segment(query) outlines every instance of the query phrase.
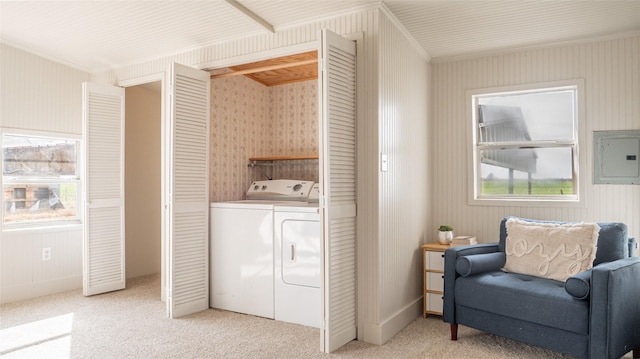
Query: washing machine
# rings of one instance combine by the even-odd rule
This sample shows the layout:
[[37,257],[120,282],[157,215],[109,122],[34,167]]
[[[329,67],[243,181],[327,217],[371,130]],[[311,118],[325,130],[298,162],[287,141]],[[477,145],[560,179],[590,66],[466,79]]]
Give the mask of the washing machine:
[[321,303],[321,257],[322,243],[318,199],[318,183],[312,189],[307,203],[287,204],[274,205],[275,274],[275,319],[281,321],[319,328],[322,316]]
[[210,307],[274,319],[274,206],[292,203],[305,203],[314,182],[290,180],[274,180],[253,182],[245,195],[248,200],[210,203]]

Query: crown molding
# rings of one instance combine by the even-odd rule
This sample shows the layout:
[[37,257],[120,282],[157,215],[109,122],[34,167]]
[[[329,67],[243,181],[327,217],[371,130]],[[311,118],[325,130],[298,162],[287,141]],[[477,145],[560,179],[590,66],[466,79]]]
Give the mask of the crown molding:
[[435,64],[459,61],[483,57],[507,54],[532,50],[545,49],[566,46],[570,46],[596,42],[613,40],[626,38],[640,36],[640,30],[635,31],[623,32],[599,36],[551,42],[536,44],[498,49],[487,51],[465,54],[445,56],[433,58],[431,62]]
[[431,57],[419,43],[410,33],[406,28],[397,18],[386,5],[384,2],[380,2],[378,6],[381,11],[394,25],[409,41],[419,54],[429,62],[433,59]]
[[60,65],[64,66],[86,73],[90,75],[92,73],[91,70],[74,63],[69,62],[65,60],[43,53],[34,49],[8,41],[4,39],[0,39],[0,44],[8,46],[30,54],[56,63]]

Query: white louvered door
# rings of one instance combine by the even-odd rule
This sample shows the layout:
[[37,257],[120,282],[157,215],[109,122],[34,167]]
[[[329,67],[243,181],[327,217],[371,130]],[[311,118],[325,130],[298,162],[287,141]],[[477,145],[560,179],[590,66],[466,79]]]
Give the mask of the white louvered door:
[[83,295],[88,296],[125,288],[124,180],[124,88],[90,83],[83,83],[83,153],[85,159],[83,169],[84,188],[83,265]]
[[356,135],[356,43],[326,30],[322,31],[319,55],[320,73],[319,90],[321,95],[320,118],[320,132],[322,149],[320,153],[321,205],[321,216],[324,246],[323,251],[323,280],[322,293],[324,316],[324,321],[321,333],[321,351],[331,352],[352,340],[356,339]]
[[169,290],[167,304],[169,317],[174,318],[200,311],[209,308],[208,253],[209,179],[208,172],[209,150],[209,73],[174,63],[171,70],[169,132],[171,141],[169,160],[169,232]]

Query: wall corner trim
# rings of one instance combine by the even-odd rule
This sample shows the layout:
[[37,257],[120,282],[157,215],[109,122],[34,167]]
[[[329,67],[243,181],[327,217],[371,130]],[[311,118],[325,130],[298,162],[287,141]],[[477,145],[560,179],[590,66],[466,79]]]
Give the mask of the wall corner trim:
[[385,4],[381,2],[379,7],[382,13],[386,15],[388,18],[399,30],[407,39],[410,43],[415,49],[427,62],[431,62],[431,56],[425,51],[414,37],[410,33],[406,28],[397,18]]

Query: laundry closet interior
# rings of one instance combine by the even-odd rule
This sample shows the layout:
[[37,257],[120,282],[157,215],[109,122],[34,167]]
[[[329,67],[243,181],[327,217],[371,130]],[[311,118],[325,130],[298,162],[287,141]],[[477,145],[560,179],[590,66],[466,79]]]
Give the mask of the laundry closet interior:
[[211,71],[210,161],[209,166],[210,190],[210,307],[316,327],[320,327],[321,316],[320,267],[322,245],[318,199],[319,166],[318,85],[317,50],[300,53]]
[[212,75],[211,84],[210,163],[210,201],[215,202],[245,199],[246,190],[253,181],[286,178],[318,182],[318,162],[311,159],[258,163],[265,166],[250,166],[249,158],[276,156],[317,156],[319,151],[318,136],[318,115],[317,50],[210,71]]

